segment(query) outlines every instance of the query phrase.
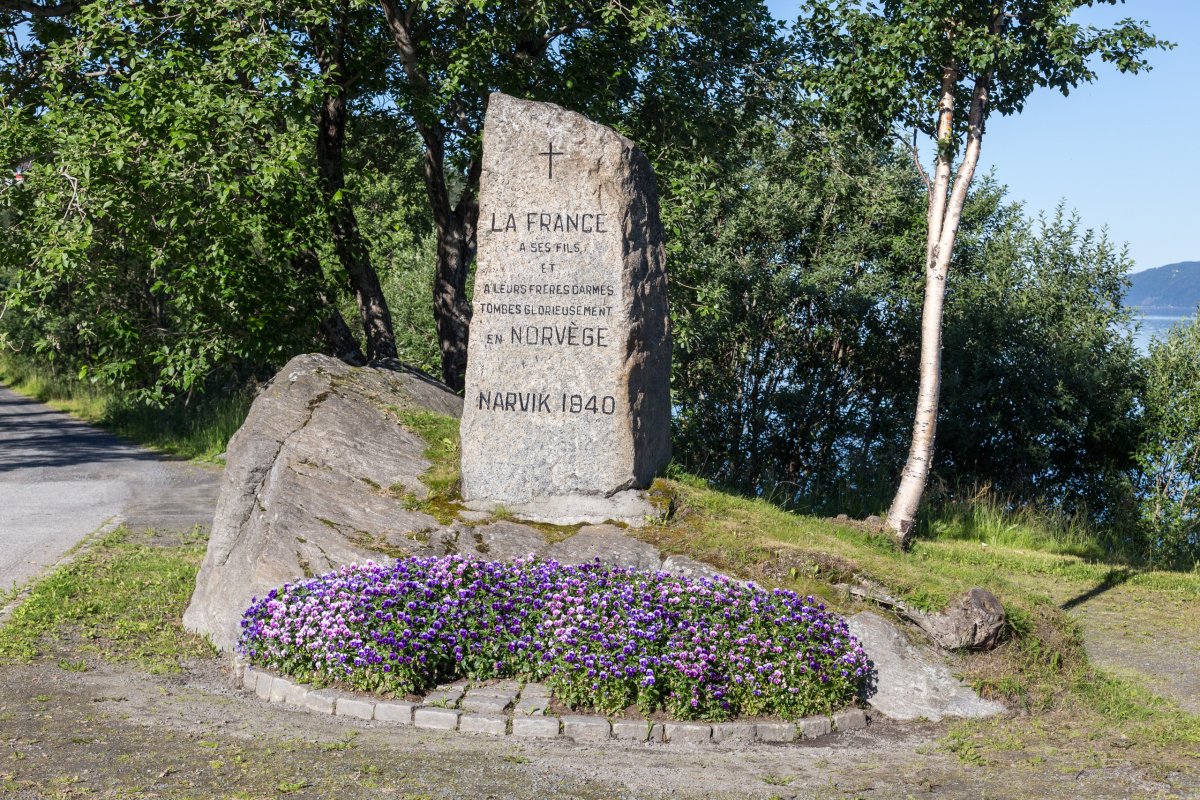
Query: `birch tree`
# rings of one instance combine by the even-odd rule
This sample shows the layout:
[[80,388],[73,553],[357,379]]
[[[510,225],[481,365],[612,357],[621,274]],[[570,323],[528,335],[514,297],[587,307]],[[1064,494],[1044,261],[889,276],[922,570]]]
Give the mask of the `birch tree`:
[[[1149,68],[1147,52],[1173,46],[1149,33],[1148,23],[1127,18],[1105,29],[1072,21],[1078,8],[1124,3],[1120,0],[814,0],[796,26],[805,61],[806,88],[817,93],[831,113],[875,136],[896,136],[905,145],[928,191],[919,382],[911,446],[885,523],[903,547],[908,545],[933,459],[941,380],[943,305],[961,216],[978,165],[987,122],[992,114],[1018,114],[1035,89],[1046,88],[1064,93],[1098,78],[1098,61],[1132,74]],[[932,170],[923,162],[918,145],[932,138]]]

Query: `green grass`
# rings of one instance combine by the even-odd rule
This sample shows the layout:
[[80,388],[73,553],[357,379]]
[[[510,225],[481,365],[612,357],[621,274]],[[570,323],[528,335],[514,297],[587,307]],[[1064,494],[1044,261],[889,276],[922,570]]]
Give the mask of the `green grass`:
[[1096,533],[1081,515],[1069,515],[1057,509],[1045,509],[1032,505],[1017,506],[996,495],[986,486],[955,498],[935,503],[923,514],[919,524],[919,538],[930,539],[980,542],[995,547],[1073,555],[1092,560],[1101,560],[1106,556]]
[[120,393],[57,374],[50,370],[10,358],[0,358],[0,381],[13,390],[148,447],[188,459],[209,460],[224,452],[227,442],[245,420],[252,398],[246,394],[194,396],[189,404],[179,399],[162,409],[134,403]]
[[410,495],[403,486],[392,487],[392,491],[406,497],[408,507],[431,515],[442,524],[452,523],[461,507],[459,502],[461,479],[460,465],[461,451],[458,419],[429,411],[394,407],[389,409],[404,426],[421,437],[426,445],[424,457],[432,463],[429,469],[419,478],[429,491],[426,498],[420,499]]
[[169,547],[136,539],[123,527],[101,539],[73,560],[37,582],[0,631],[0,660],[31,660],[46,652],[52,655],[70,638],[73,658],[59,658],[60,668],[76,672],[86,670],[87,657],[93,655],[116,662],[131,662],[154,674],[177,671],[182,660],[212,654],[212,648],[206,641],[183,630],[180,621],[194,587],[196,572],[205,550],[202,537],[191,537]]

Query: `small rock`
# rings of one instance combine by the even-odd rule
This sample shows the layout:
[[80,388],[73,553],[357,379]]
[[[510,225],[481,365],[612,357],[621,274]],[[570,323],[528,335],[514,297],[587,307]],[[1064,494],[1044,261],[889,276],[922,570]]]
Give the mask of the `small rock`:
[[579,741],[599,741],[608,740],[611,735],[611,724],[606,718],[594,716],[565,716],[561,719],[563,730],[563,735]]
[[667,556],[662,565],[661,571],[677,576],[694,579],[715,578],[722,573],[709,565],[686,556],[678,555]]
[[413,721],[413,715],[416,704],[400,701],[391,702],[380,702],[376,704],[374,717],[377,721],[397,723],[404,725],[411,725]]
[[664,740],[671,743],[698,744],[708,742],[712,739],[712,729],[711,725],[700,723],[667,723],[664,727]]
[[748,744],[754,741],[756,736],[755,731],[756,726],[752,723],[725,722],[712,725],[712,739],[716,742],[730,744]]
[[453,730],[457,729],[462,712],[458,710],[432,707],[419,707],[414,711],[413,723],[415,727],[419,728],[437,730]]
[[868,721],[865,713],[862,709],[852,708],[838,712],[833,715],[833,723],[837,730],[842,732],[861,729],[867,727]]
[[991,592],[981,588],[973,588],[949,606],[947,610],[939,614],[925,614],[915,617],[914,621],[941,647],[951,650],[969,649],[978,650],[992,649],[1002,641],[1006,632],[1006,615],[1002,604]]
[[333,715],[337,697],[332,691],[326,690],[317,690],[308,692],[303,703],[304,707],[317,713],[329,714]]
[[373,719],[374,711],[374,702],[346,697],[338,697],[335,706],[335,714],[339,716],[343,716],[356,718],[364,720],[369,720]]
[[795,741],[799,735],[797,725],[792,723],[759,723],[754,726],[758,741],[783,743]]
[[459,730],[463,732],[480,733],[501,736],[507,735],[508,719],[504,716],[467,713],[459,719]]
[[801,720],[796,724],[800,734],[800,738],[805,740],[818,738],[829,734],[832,729],[832,724],[830,719],[826,717],[809,717]]
[[618,720],[611,723],[613,736],[618,739],[645,742],[651,741],[656,742],[662,740],[662,725],[658,723],[653,723],[643,720]]

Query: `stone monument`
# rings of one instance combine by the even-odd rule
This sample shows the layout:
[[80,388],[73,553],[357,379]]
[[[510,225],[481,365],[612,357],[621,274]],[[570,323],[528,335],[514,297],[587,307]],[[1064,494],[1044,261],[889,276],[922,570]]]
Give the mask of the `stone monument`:
[[490,98],[484,132],[477,261],[462,430],[462,493],[470,507],[503,506],[525,518],[565,523],[639,518],[651,508],[631,491],[646,487],[670,458],[670,339],[663,242],[654,176],[648,161],[632,142],[612,130],[552,104],[525,101],[497,93]]

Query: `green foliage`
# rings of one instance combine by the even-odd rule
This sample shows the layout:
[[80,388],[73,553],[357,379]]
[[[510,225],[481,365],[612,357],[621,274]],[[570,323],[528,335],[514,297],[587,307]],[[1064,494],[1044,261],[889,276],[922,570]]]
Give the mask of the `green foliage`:
[[225,452],[228,441],[244,421],[253,398],[248,392],[236,389],[225,392],[216,391],[193,397],[181,396],[173,398],[161,407],[137,402],[120,391],[55,373],[53,369],[12,357],[0,358],[0,381],[19,392],[148,447],[188,459],[209,460]]
[[897,305],[919,289],[905,274],[905,253],[917,246],[911,220],[923,202],[905,168],[881,154],[856,148],[853,142],[828,144],[822,131],[798,124],[777,139],[744,143],[740,163],[715,166],[698,189],[671,188],[691,203],[668,206],[676,357],[674,383],[678,448],[684,465],[721,482],[787,501],[810,504],[852,495],[868,503],[878,465],[891,469],[894,436],[878,427],[880,407],[892,407],[911,392],[907,381],[896,380],[895,342],[909,339],[912,321]]
[[[1083,25],[1069,19],[1077,9],[1100,3],[1114,5],[1124,0],[1005,0],[987,3],[957,0],[813,0],[796,23],[798,46],[805,59],[799,70],[807,88],[820,93],[830,113],[878,137],[888,137],[893,130],[918,131],[937,139],[938,106],[946,79],[955,96],[964,102],[980,86],[988,94],[983,119],[993,110],[1003,115],[1019,114],[1033,90],[1046,87],[1067,94],[1077,86],[1097,80],[1096,59],[1132,73],[1150,69],[1146,52],[1174,46],[1150,34],[1146,23],[1127,18],[1107,30]],[[963,138],[968,122],[967,113],[956,114],[952,136],[937,144],[942,151],[954,152]]]
[[0,253],[0,281],[8,308],[3,334],[6,345],[160,405],[176,394],[201,390],[214,370],[276,364],[313,341],[315,278],[296,271],[292,259],[313,244],[315,198],[303,166],[312,142],[306,119],[315,87],[288,68],[294,59],[289,37],[262,24],[259,13],[232,2],[184,6],[177,15],[139,4],[88,3],[69,21],[69,36],[39,43],[23,63],[37,67],[37,91],[18,92],[20,85],[0,83],[0,164],[34,160],[23,185],[0,192],[7,246]]
[[1059,209],[1052,217],[1029,221],[1016,205],[1006,204],[1000,189],[987,180],[976,191],[964,217],[952,280],[949,285],[943,337],[942,406],[939,421],[935,478],[945,495],[956,485],[986,485],[1017,502],[1052,505],[1111,524],[1126,525],[1133,491],[1128,478],[1137,435],[1138,357],[1130,335],[1131,315],[1122,303],[1130,259],[1101,233],[1082,229],[1077,218]]
[[184,632],[179,622],[193,589],[196,571],[204,552],[204,541],[194,538],[175,548],[158,547],[134,540],[126,529],[119,529],[100,540],[68,564],[38,582],[0,630],[0,659],[30,660],[45,650],[57,650],[56,638],[81,637],[86,643],[80,648],[116,662],[132,662],[154,673],[178,671],[181,660],[212,654],[211,646],[192,634]]
[[[676,455],[684,466],[728,486],[802,509],[859,516],[881,512],[906,453],[913,408],[922,284],[910,265],[921,261],[925,193],[907,161],[796,121],[786,133],[744,142],[720,164],[670,187],[665,219],[670,228],[675,347]],[[1128,259],[1101,234],[1089,231],[1061,211],[1050,219],[1030,220],[988,180],[973,193],[964,214],[944,330],[942,409],[933,481],[938,499],[956,503],[963,488],[986,486],[1015,506],[1030,503],[1110,524],[1124,520],[1132,501],[1128,475],[1136,434],[1137,356],[1125,327],[1130,317],[1121,304]]]
[[1145,556],[1152,564],[1189,569],[1200,565],[1200,317],[1189,322],[1173,328],[1165,338],[1152,342],[1146,363],[1145,414],[1145,432],[1137,452],[1140,488],[1144,498],[1140,509]]
[[460,497],[460,469],[461,447],[459,435],[459,421],[455,418],[424,410],[394,409],[396,414],[405,427],[422,437],[426,443],[425,456],[431,463],[430,467],[420,478],[430,491],[430,496],[424,503],[443,503],[457,501]]

